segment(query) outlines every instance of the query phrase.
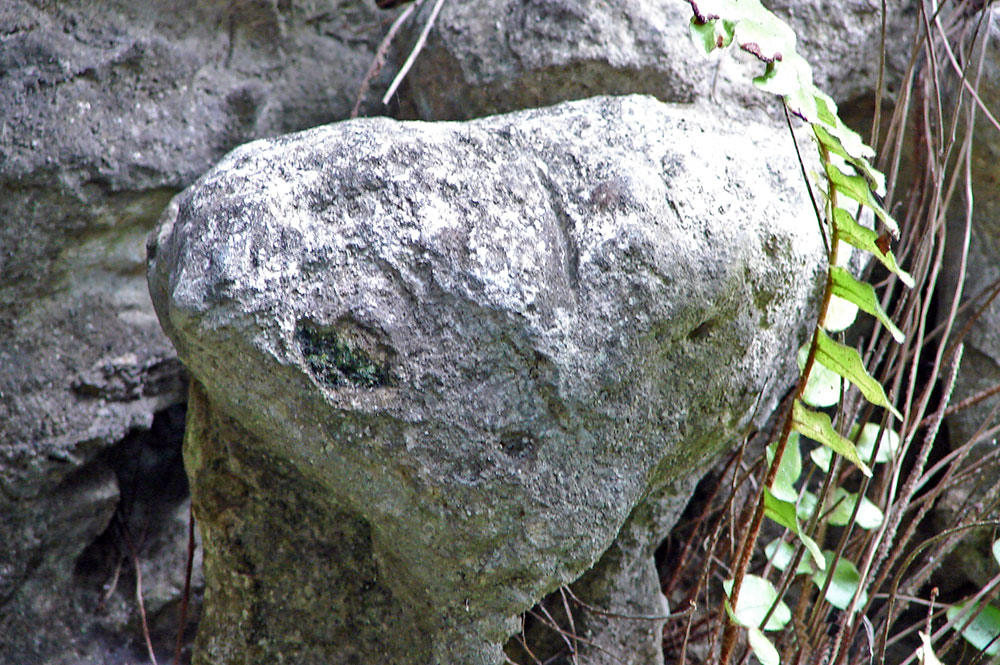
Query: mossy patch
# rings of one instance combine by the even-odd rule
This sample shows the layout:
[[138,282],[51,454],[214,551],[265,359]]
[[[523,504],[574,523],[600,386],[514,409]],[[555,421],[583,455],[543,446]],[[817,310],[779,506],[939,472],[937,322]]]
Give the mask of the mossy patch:
[[374,361],[365,350],[350,345],[333,331],[321,331],[305,326],[301,326],[296,330],[295,339],[310,370],[317,380],[330,387],[338,387],[346,385],[373,388],[392,385],[392,380],[387,364]]

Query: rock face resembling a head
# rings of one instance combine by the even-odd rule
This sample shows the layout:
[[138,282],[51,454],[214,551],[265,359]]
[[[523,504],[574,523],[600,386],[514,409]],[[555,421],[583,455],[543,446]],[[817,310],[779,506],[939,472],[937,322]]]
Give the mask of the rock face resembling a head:
[[816,291],[823,250],[787,132],[758,124],[732,128],[708,107],[666,105],[647,97],[604,97],[462,123],[410,123],[379,119],[354,120],[242,146],[174,199],[148,243],[150,291],[161,323],[197,382],[190,404],[186,459],[205,547],[206,607],[198,642],[197,662],[277,662],[498,663],[518,612],[590,569],[615,542],[646,563],[707,463],[722,451],[757,410],[766,415],[795,370],[787,364],[805,333]]

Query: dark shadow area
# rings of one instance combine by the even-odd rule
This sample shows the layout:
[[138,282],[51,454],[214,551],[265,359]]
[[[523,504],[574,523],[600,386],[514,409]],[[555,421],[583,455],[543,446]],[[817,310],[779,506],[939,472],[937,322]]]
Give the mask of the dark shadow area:
[[[74,575],[81,593],[80,604],[95,617],[90,639],[103,645],[109,663],[133,664],[150,662],[144,636],[137,595],[136,560],[142,575],[142,598],[151,640],[159,663],[173,663],[178,628],[179,606],[183,593],[188,544],[189,489],[182,458],[186,405],[171,406],[156,414],[150,430],[134,432],[103,454],[98,462],[114,470],[120,493],[118,506],[107,528],[77,559]],[[189,662],[192,643],[201,606],[202,585],[198,574],[188,602],[182,662]]]

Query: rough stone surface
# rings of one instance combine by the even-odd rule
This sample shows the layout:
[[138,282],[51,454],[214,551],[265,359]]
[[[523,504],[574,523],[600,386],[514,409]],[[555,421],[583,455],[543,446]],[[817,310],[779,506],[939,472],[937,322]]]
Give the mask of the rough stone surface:
[[[92,655],[83,638],[93,620],[93,608],[62,602],[85,592],[72,581],[75,558],[107,526],[119,492],[113,471],[98,458],[134,430],[149,429],[156,414],[185,399],[185,379],[172,347],[160,330],[145,285],[145,237],[173,195],[192,182],[229,149],[249,139],[291,131],[346,117],[383,28],[370,2],[240,0],[44,1],[0,1],[0,516],[0,662],[105,662],[106,655]],[[31,649],[9,636],[30,635],[37,645]],[[48,628],[65,624],[73,640]]]
[[[594,0],[496,0],[489,2],[447,2],[437,19],[426,48],[414,65],[403,107],[413,117],[428,119],[464,119],[603,94],[645,93],[672,103],[711,98],[730,110],[765,105],[780,113],[774,97],[755,90],[749,79],[761,73],[761,62],[735,48],[708,57],[692,45],[687,26],[693,12],[688,0],[626,0],[610,3]],[[871,95],[876,87],[880,40],[880,2],[873,0],[845,4],[836,0],[787,0],[768,7],[791,24],[801,38],[798,49],[813,64],[816,84],[840,101]],[[913,33],[908,28],[915,19],[910,0],[888,2],[891,18],[888,28],[889,86],[903,68],[908,50],[899,43]]]
[[[648,97],[600,98],[462,124],[358,120],[242,146],[173,201],[149,243],[151,295],[162,325],[197,380],[186,456],[206,549],[206,612],[195,662],[292,662],[497,663],[519,612],[595,565],[633,515],[618,548],[645,557],[676,515],[699,471],[749,418],[758,397],[766,414],[790,375],[781,360],[792,357],[811,308],[822,251],[786,134],[754,123],[732,129],[710,108],[665,106]],[[627,556],[617,565],[612,554],[601,577],[643,579]],[[384,653],[390,632],[406,631],[406,649]],[[631,592],[638,605],[650,609],[650,589],[646,585]]]
[[[577,645],[578,660],[586,665],[621,663],[632,665],[651,665],[665,662],[661,634],[664,622],[661,618],[671,611],[661,591],[662,585],[654,558],[655,551],[687,503],[691,493],[691,482],[683,480],[666,486],[648,496],[635,508],[609,548],[592,568],[587,571],[566,590],[560,589],[542,601],[558,626],[587,640]],[[527,623],[525,634],[509,639],[504,650],[518,663],[532,662],[535,657],[545,662],[567,652],[565,638],[550,626],[536,619],[534,625]],[[531,650],[529,655],[523,648],[525,641]],[[567,606],[573,618],[567,617]]]

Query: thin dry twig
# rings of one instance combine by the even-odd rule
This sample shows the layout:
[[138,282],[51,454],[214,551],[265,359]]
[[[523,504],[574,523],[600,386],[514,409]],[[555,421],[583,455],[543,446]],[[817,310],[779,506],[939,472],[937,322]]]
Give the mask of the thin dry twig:
[[[574,617],[570,609],[564,589],[565,589],[565,585],[560,588],[560,594],[564,610],[566,614],[570,629],[571,634],[577,634]],[[572,659],[573,665],[579,665],[578,660],[578,655],[575,649],[572,654]]]
[[377,49],[371,65],[360,85],[355,104],[351,111],[350,118],[356,118],[359,114],[361,105],[374,78],[378,76],[385,64],[389,49],[397,33],[405,22],[425,0],[417,0],[408,6],[394,21]]
[[625,663],[620,657],[607,649],[592,641],[579,636],[564,629],[559,626],[544,607],[541,603],[538,607],[545,613],[548,618],[543,617],[533,610],[530,613],[537,619],[558,633],[568,645],[571,654],[575,656],[577,650],[574,644],[570,640],[592,647],[604,653],[619,662]]
[[602,616],[621,619],[639,621],[662,621],[689,616],[696,609],[696,605],[693,600],[689,601],[689,605],[688,609],[675,613],[664,615],[629,615],[617,613],[599,609],[583,601],[576,596],[568,586],[563,586],[559,590],[568,595],[574,602],[592,613]]
[[[943,29],[939,21],[935,21],[936,25],[942,37],[942,41],[950,63],[955,71],[960,76],[961,82],[971,96],[974,100],[976,105],[988,119],[995,129],[1000,130],[1000,122],[990,111],[979,95],[977,87],[969,82],[962,68],[958,62]],[[985,42],[982,47],[982,52],[985,53],[989,36],[989,31],[985,31]],[[985,16],[985,12],[982,12],[981,19]]]
[[396,91],[415,61],[417,56],[423,48],[425,44],[430,31],[445,0],[435,0],[435,3],[420,35],[410,54],[399,71],[382,99],[382,104],[387,104]]
[[152,643],[145,610],[142,592],[142,579],[141,568],[136,547],[133,543],[129,530],[126,524],[122,520],[121,525],[124,539],[128,548],[135,573],[136,583],[135,593],[141,620],[141,625],[144,639],[150,660],[153,665],[158,665]]
[[105,591],[101,596],[97,605],[97,611],[103,610],[113,595],[117,587],[121,572],[124,566],[125,558],[119,553],[117,556],[116,564],[110,581],[105,584]]
[[[692,547],[701,530],[701,526],[705,523],[716,502],[716,498],[723,485],[723,481],[732,469],[733,477],[736,478],[736,470],[731,468],[740,459],[742,455],[733,453],[729,458],[718,480],[715,484],[710,495],[706,500],[700,514],[696,520],[691,532],[684,545],[677,564],[674,568],[670,578],[663,588],[663,593],[668,596],[678,583],[682,572],[686,569],[686,564]],[[744,450],[746,446],[741,446],[740,453]]]
[[521,630],[518,635],[520,643],[525,651],[533,660],[536,665],[542,665],[541,661],[530,648],[525,637],[525,627],[524,614],[521,617]]
[[193,503],[189,508],[188,541],[184,589],[179,610],[179,624],[175,649],[175,665],[181,665],[181,659],[185,629],[187,618],[187,611],[191,588],[191,583],[195,545],[195,538],[193,508]]

